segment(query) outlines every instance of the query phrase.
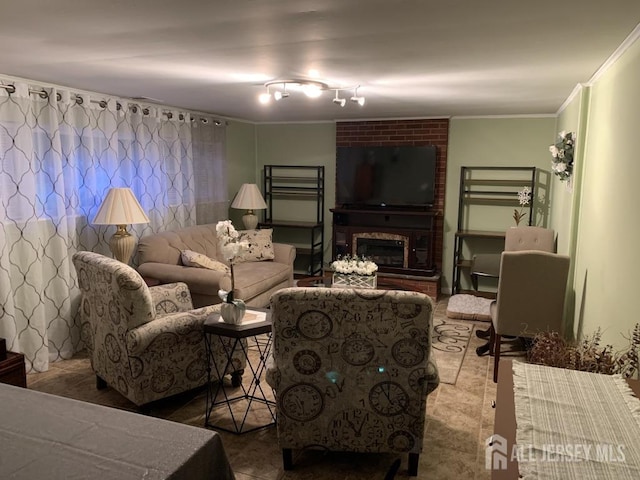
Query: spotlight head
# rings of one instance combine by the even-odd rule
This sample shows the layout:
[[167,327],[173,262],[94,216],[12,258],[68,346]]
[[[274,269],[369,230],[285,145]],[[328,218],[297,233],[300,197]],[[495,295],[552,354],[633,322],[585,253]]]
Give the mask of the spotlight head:
[[270,93],[261,93],[258,98],[260,103],[263,104],[267,104],[270,102],[271,98],[271,97]]
[[358,105],[363,106],[365,102],[365,98],[361,96],[358,96],[358,90],[359,86],[356,86],[354,90],[354,95],[350,98],[350,102],[351,101],[358,104]]
[[284,98],[288,98],[289,96],[289,92],[283,91],[276,91],[274,94],[274,98],[277,102],[278,101]]
[[331,101],[336,104],[340,106],[340,107],[344,107],[346,103],[346,99],[336,98],[335,98]]

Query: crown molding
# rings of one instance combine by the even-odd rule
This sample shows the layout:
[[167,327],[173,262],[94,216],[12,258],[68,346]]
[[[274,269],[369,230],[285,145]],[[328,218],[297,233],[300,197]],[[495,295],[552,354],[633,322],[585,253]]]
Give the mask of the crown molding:
[[466,116],[464,115],[451,117],[452,120],[465,119],[498,119],[521,118],[555,118],[556,114],[548,113],[550,114],[525,114],[491,115],[472,115]]
[[581,93],[583,89],[587,87],[587,84],[578,83],[574,88],[570,94],[567,98],[559,108],[556,113],[556,116],[560,116],[561,114],[577,96]]

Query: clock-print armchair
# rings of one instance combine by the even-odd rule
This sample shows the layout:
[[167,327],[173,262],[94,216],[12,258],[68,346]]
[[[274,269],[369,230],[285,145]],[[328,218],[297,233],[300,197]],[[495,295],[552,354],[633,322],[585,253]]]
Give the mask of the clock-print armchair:
[[[139,273],[126,264],[93,252],[82,251],[72,255],[81,295],[79,309],[82,340],[86,345],[92,368],[97,376],[97,388],[112,387],[144,411],[148,409],[150,402],[206,385],[208,362],[214,361],[219,365],[226,365],[226,355],[221,344],[213,353],[213,358],[207,359],[203,330],[203,324],[209,315],[220,310],[219,305],[193,309],[190,292],[186,284],[181,282],[152,287],[148,287]],[[246,362],[242,356],[233,357],[232,366],[226,373],[231,374],[234,382],[239,383]]]
[[427,396],[439,383],[437,368],[431,356],[433,304],[428,296],[415,292],[311,287],[282,289],[271,297],[273,348],[268,364],[267,380],[276,392],[278,442],[282,450],[285,471],[293,467],[292,450],[317,447],[335,451],[366,452],[392,452],[408,454],[410,476],[416,476],[424,434]]

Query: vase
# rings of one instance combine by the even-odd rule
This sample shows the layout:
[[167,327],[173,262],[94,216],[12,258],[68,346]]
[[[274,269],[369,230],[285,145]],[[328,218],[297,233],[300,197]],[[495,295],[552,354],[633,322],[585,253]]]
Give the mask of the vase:
[[230,302],[225,302],[221,304],[221,308],[220,313],[222,318],[225,323],[237,325],[241,324],[244,315],[246,311],[246,303],[242,300],[237,299]]
[[332,287],[355,288],[362,288],[375,289],[377,284],[377,274],[369,275],[345,274],[334,272],[332,279]]

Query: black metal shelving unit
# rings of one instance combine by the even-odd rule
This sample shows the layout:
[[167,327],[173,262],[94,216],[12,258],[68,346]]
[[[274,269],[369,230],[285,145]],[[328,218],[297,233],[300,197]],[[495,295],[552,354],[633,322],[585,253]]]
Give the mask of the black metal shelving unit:
[[[323,267],[324,237],[324,191],[325,187],[324,166],[282,165],[265,165],[263,183],[265,200],[267,204],[264,221],[258,225],[262,228],[273,228],[279,242],[295,244],[296,248],[296,262],[294,266],[294,272],[297,276],[322,275]],[[315,218],[304,221],[292,220],[280,203],[279,201],[287,201],[286,205],[294,207],[296,202],[315,202]],[[293,241],[286,241],[289,237]]]
[[531,191],[531,198],[528,215],[528,224],[532,226],[535,200],[536,174],[536,167],[466,167],[462,166],[460,176],[459,199],[457,227],[455,235],[452,283],[452,294],[461,293],[476,293],[461,290],[461,281],[462,271],[470,269],[472,259],[464,257],[463,253],[465,242],[476,239],[500,244],[499,249],[504,245],[505,231],[489,230],[467,229],[470,205],[483,205],[489,207],[520,207],[517,194],[525,187],[529,187]]

